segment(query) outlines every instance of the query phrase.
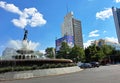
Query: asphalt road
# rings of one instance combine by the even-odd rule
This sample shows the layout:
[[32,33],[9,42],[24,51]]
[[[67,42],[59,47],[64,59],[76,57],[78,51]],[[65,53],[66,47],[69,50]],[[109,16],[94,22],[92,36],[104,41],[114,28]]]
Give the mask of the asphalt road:
[[0,82],[1,83],[120,83],[120,65],[112,65],[108,66],[102,66],[98,68],[85,69],[85,70],[79,72],[68,74],[55,76],[51,76],[36,78],[28,79],[20,80],[8,81],[4,81]]

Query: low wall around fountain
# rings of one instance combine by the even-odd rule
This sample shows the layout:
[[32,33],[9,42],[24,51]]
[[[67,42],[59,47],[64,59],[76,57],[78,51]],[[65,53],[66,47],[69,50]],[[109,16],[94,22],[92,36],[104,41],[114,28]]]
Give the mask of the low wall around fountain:
[[46,76],[57,75],[65,74],[69,73],[78,72],[82,70],[82,68],[81,70],[78,66],[74,66],[72,67],[68,67],[60,68],[46,69],[35,70],[23,71],[15,72],[11,72],[0,74],[0,81],[9,80],[20,79],[24,79],[36,77]]

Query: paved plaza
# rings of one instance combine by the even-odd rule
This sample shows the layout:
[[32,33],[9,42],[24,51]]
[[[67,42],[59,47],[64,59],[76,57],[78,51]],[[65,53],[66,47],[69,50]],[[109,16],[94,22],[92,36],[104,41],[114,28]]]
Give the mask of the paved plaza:
[[108,66],[101,66],[98,68],[94,68],[86,69],[82,71],[74,73],[61,75],[54,76],[50,76],[35,78],[30,79],[18,80],[8,81],[4,81],[0,82],[1,83],[120,83],[120,65],[110,65]]

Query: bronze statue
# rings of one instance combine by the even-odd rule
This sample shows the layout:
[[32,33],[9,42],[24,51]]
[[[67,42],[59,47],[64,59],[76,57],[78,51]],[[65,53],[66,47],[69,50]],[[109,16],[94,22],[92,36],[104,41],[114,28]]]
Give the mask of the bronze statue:
[[27,40],[28,29],[27,31],[24,27],[24,35],[23,40]]

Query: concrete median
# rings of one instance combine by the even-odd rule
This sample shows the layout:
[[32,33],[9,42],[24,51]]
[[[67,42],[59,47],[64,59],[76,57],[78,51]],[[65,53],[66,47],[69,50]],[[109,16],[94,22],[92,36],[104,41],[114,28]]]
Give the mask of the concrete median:
[[75,67],[69,67],[59,68],[45,69],[35,70],[23,71],[15,72],[11,72],[0,74],[0,80],[10,80],[19,79],[23,79],[37,77],[45,76],[58,75],[65,74],[69,73],[78,72],[84,69],[81,69],[77,66],[73,66]]

